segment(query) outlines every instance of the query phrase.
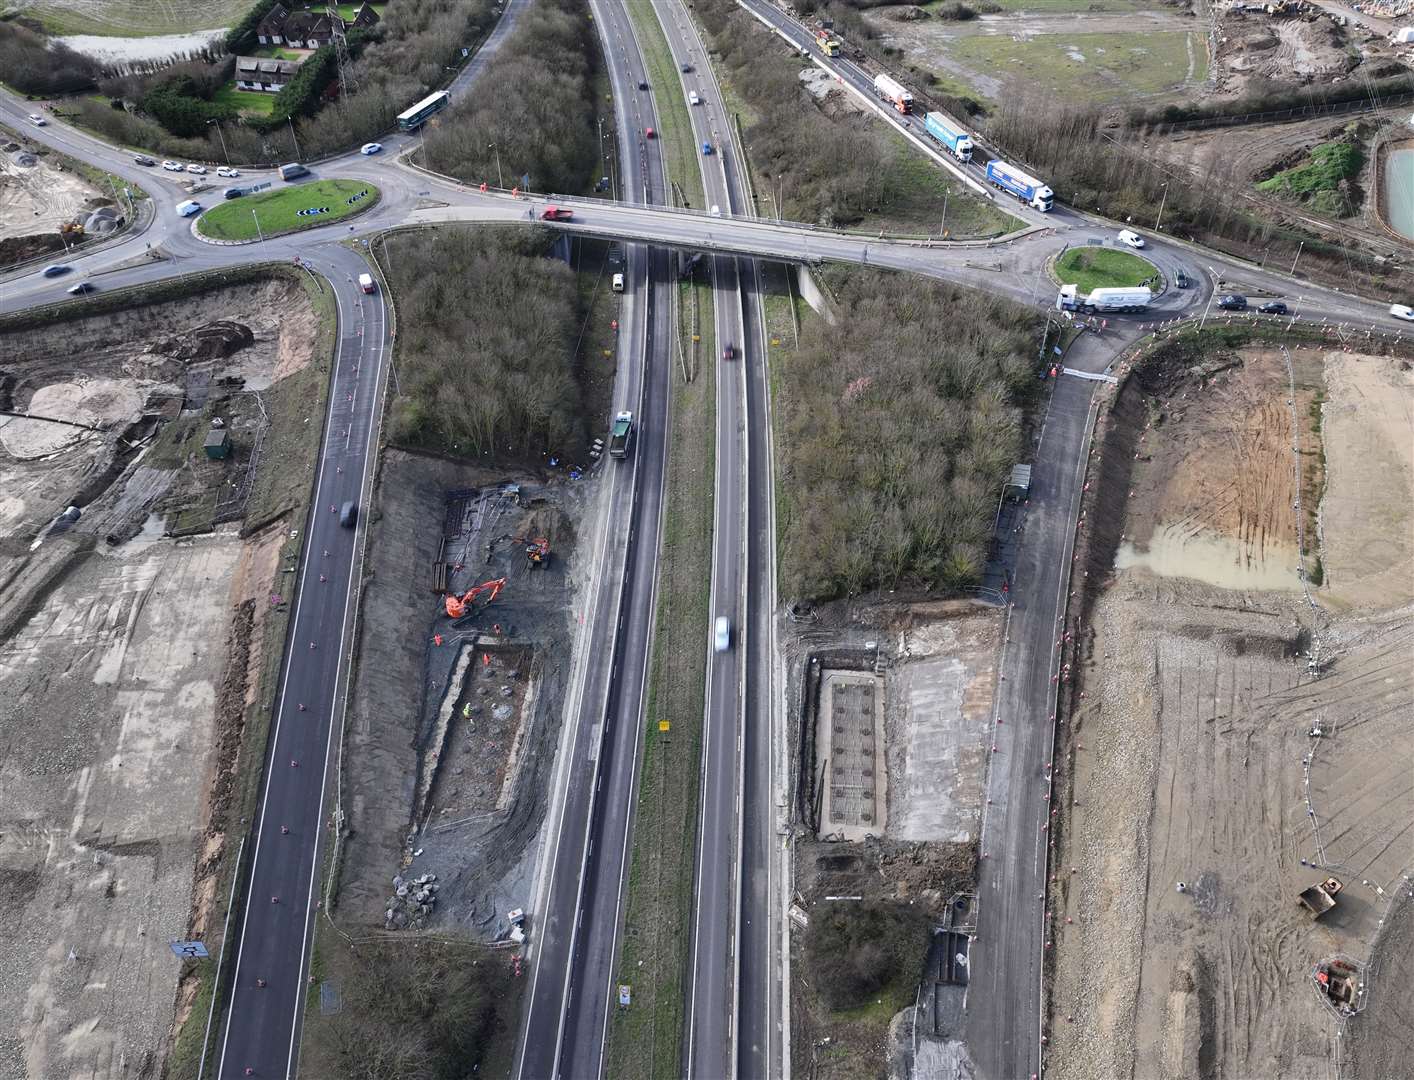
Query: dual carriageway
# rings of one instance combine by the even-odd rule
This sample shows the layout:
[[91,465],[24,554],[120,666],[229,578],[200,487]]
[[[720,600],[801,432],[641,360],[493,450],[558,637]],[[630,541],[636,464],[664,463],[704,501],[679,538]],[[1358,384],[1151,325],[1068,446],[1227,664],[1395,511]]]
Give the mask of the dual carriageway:
[[[647,68],[625,4],[591,0],[613,79],[624,201],[553,199],[577,212],[565,229],[629,241],[614,408],[632,408],[642,421],[637,450],[627,467],[611,470],[601,500],[596,580],[577,659],[540,876],[542,895],[517,1072],[523,1079],[600,1075],[615,984],[655,594],[668,435],[675,249],[711,252],[716,342],[736,345],[736,362],[718,361],[712,613],[732,618],[736,647],[709,657],[684,1073],[705,1080],[789,1075],[783,917],[788,868],[777,834],[774,776],[784,737],[772,626],[775,599],[771,451],[764,334],[756,259],[856,262],[965,283],[1036,305],[1051,300],[1041,268],[1060,247],[1112,236],[1113,225],[1060,206],[1046,216],[1006,203],[1029,227],[998,244],[894,242],[754,218],[740,155],[702,42],[681,0],[653,4],[685,85],[642,93]],[[142,230],[73,260],[76,269],[108,290],[251,261],[299,258],[337,297],[339,334],[326,429],[256,828],[249,904],[239,918],[233,991],[217,1075],[294,1075],[335,731],[341,720],[364,528],[341,530],[327,506],[370,495],[392,334],[381,294],[363,296],[353,283],[367,264],[334,225],[245,247],[201,243],[173,209],[184,194],[134,166],[130,155],[57,122],[32,133],[36,139],[152,190],[156,214]],[[1045,763],[1051,759],[1054,654],[1096,384],[1062,377],[1055,386],[1035,456],[1030,521],[1020,550],[1001,694],[998,762],[988,773],[978,941],[973,947],[966,1034],[970,1052],[986,1076],[1026,1076],[1040,1069],[1041,902],[1045,889]],[[413,140],[395,135],[384,160],[348,156],[319,165],[320,175],[372,177],[385,192],[381,203],[356,223],[356,236],[403,226],[463,222],[520,224],[545,200],[481,191],[394,160]],[[1153,236],[1147,254],[1167,276],[1186,266],[1199,287],[1161,297],[1151,321],[1205,313],[1220,280],[1291,299],[1305,320],[1382,326],[1384,307]],[[643,131],[657,124],[655,93],[699,91],[704,105],[689,109],[695,138],[718,150],[702,160],[704,190],[724,217],[671,208],[662,156]],[[1133,320],[1115,320],[1106,339],[1082,338],[1067,364],[1097,374],[1140,335]],[[0,312],[59,300],[54,284],[24,272],[0,282]],[[810,49],[810,32],[766,0],[737,0],[788,39]],[[0,119],[20,128],[30,107],[4,94]],[[513,0],[486,49],[497,46],[528,0]],[[857,66],[815,57],[840,79],[869,82]],[[452,90],[464,89],[485,63],[479,55]],[[419,209],[419,197],[434,192],[442,206]],[[628,530],[605,529],[607,520],[630,521]]]

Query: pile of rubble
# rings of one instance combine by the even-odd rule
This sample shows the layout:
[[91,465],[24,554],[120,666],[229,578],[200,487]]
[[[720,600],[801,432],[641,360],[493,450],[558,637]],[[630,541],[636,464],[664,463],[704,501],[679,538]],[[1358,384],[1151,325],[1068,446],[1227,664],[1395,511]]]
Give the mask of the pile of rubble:
[[385,911],[385,928],[391,930],[408,928],[421,929],[433,912],[439,887],[436,883],[436,874],[425,873],[410,881],[396,874],[392,880],[394,892]]

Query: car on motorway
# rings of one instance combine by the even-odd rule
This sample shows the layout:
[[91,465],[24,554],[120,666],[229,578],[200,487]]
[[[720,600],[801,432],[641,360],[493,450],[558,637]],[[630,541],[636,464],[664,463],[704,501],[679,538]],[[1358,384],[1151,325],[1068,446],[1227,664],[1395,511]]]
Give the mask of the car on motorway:
[[726,362],[735,359],[736,353],[734,345],[728,342],[724,347],[723,352],[723,358]]
[[547,205],[541,215],[541,219],[547,221],[568,221],[573,219],[573,210],[552,205]]
[[97,286],[90,282],[85,281],[74,284],[66,290],[68,294],[79,296],[89,294],[97,291]]
[[183,172],[183,166],[177,162],[169,160],[164,160],[162,163],[162,169],[166,171]]
[[192,174],[201,174],[203,175],[207,173],[206,167],[199,164],[192,163],[185,166],[185,171]]
[[52,264],[43,268],[42,275],[47,278],[52,278],[64,275],[72,269],[68,264]]
[[1225,294],[1219,300],[1219,308],[1226,310],[1232,310],[1239,311],[1246,310],[1248,306],[1248,302],[1246,297],[1238,294]]
[[29,122],[36,126],[46,126],[47,120],[41,114],[29,114],[28,117]]
[[613,292],[619,293],[623,293],[625,289],[625,284],[624,273],[614,273],[611,280],[611,287]]
[[200,212],[202,208],[200,204],[194,200],[186,200],[175,207],[177,213],[182,217],[190,217]]
[[702,154],[705,156],[711,156],[713,153],[712,143],[703,141],[702,146]]
[[715,619],[714,628],[714,650],[720,653],[728,651],[731,646],[731,631],[730,620],[725,616],[719,616]]
[[1180,289],[1185,289],[1189,288],[1191,284],[1191,280],[1185,271],[1181,268],[1175,270],[1173,276],[1173,282],[1176,287]]
[[158,163],[154,159],[145,155],[139,154],[134,156],[134,161],[141,166],[148,167],[154,166]]
[[1394,304],[1389,309],[1389,314],[1394,317],[1401,320],[1414,322],[1414,308],[1407,305],[1399,304]]
[[381,143],[373,142],[363,144],[360,148],[360,153],[367,156],[375,155],[381,152],[383,148]]
[[645,80],[641,80],[637,83],[639,91],[648,91],[650,88],[649,83]]
[[222,166],[217,168],[216,175],[223,178],[236,178],[240,176],[239,170],[228,166]]
[[693,64],[684,62],[680,66],[680,72],[685,74],[693,72]]
[[1144,238],[1132,230],[1125,229],[1119,232],[1117,238],[1120,243],[1135,249],[1142,249],[1146,246]]
[[710,216],[717,217],[722,217],[719,205],[713,204],[710,208],[709,212]]
[[340,526],[347,528],[352,528],[356,525],[358,513],[358,502],[350,500],[343,503],[340,512]]
[[701,100],[698,94],[694,91],[689,91],[689,104],[692,106],[697,106],[701,104]]
[[1278,301],[1270,301],[1261,305],[1258,309],[1260,313],[1275,315],[1284,315],[1288,314],[1288,307],[1284,302]]
[[650,140],[656,138],[656,133],[654,128],[652,126],[645,128],[645,137]]

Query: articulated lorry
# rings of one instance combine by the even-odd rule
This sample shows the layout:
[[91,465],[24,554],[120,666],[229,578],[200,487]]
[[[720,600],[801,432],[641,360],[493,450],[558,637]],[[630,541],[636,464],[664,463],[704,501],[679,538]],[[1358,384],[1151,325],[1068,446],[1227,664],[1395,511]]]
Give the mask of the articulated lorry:
[[616,416],[612,427],[608,449],[610,456],[619,459],[626,458],[634,432],[634,417],[632,411],[620,411]]
[[973,151],[973,142],[969,135],[961,129],[954,129],[940,112],[928,112],[925,117],[924,127],[929,136],[949,150],[960,161],[964,163],[971,161]]
[[1049,212],[1052,208],[1054,196],[1052,190],[1041,181],[1012,166],[1001,160],[990,160],[986,167],[986,180],[1000,189],[1013,195],[1021,201],[1042,212]]
[[900,84],[887,75],[880,74],[875,77],[873,83],[874,90],[877,96],[889,102],[895,110],[903,114],[908,114],[912,112],[913,104],[913,98],[910,92]]
[[1086,296],[1079,295],[1075,284],[1068,284],[1061,287],[1055,306],[1059,311],[1080,311],[1087,314],[1100,313],[1139,312],[1146,310],[1153,299],[1148,287],[1107,287],[1095,289]]

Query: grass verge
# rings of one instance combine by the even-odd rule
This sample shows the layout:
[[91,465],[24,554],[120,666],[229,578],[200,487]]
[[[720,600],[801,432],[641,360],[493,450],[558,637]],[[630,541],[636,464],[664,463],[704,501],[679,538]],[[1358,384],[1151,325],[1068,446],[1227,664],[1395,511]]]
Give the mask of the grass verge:
[[[659,575],[658,607],[645,726],[645,743],[635,820],[619,980],[632,988],[632,1005],[615,1009],[608,1031],[605,1075],[676,1080],[680,1076],[684,1010],[684,982],[691,932],[697,803],[710,597],[715,461],[715,351],[710,284],[701,278],[679,285],[679,332],[686,365],[675,356],[669,465]],[[667,720],[671,730],[660,733],[659,722]],[[701,327],[700,341],[693,343],[694,327]],[[683,366],[693,378],[683,382]]]
[[1141,257],[1128,252],[1097,247],[1084,246],[1069,249],[1055,263],[1054,272],[1061,284],[1076,284],[1079,292],[1088,293],[1099,287],[1137,287],[1158,273],[1153,264]]
[[1358,208],[1358,202],[1353,202],[1347,191],[1348,184],[1357,178],[1366,160],[1360,147],[1351,142],[1339,141],[1316,145],[1302,163],[1279,172],[1255,185],[1259,191],[1290,201],[1303,203],[1315,212],[1338,218],[1351,216]]
[[215,103],[229,106],[247,114],[267,116],[272,113],[276,94],[272,93],[237,89],[233,84],[227,84],[215,93],[212,99]]
[[659,122],[658,134],[669,181],[675,189],[672,196],[675,206],[686,200],[687,205],[700,209],[705,206],[698,146],[692,129],[689,109],[678,70],[656,14],[648,0],[627,0],[627,10],[634,24],[637,38],[642,49]]
[[[316,181],[223,202],[206,211],[198,220],[198,231],[207,238],[229,241],[244,241],[271,237],[325,225],[373,209],[382,195],[377,187],[365,181],[340,179]],[[306,215],[301,212],[312,209],[322,210],[317,215]]]

